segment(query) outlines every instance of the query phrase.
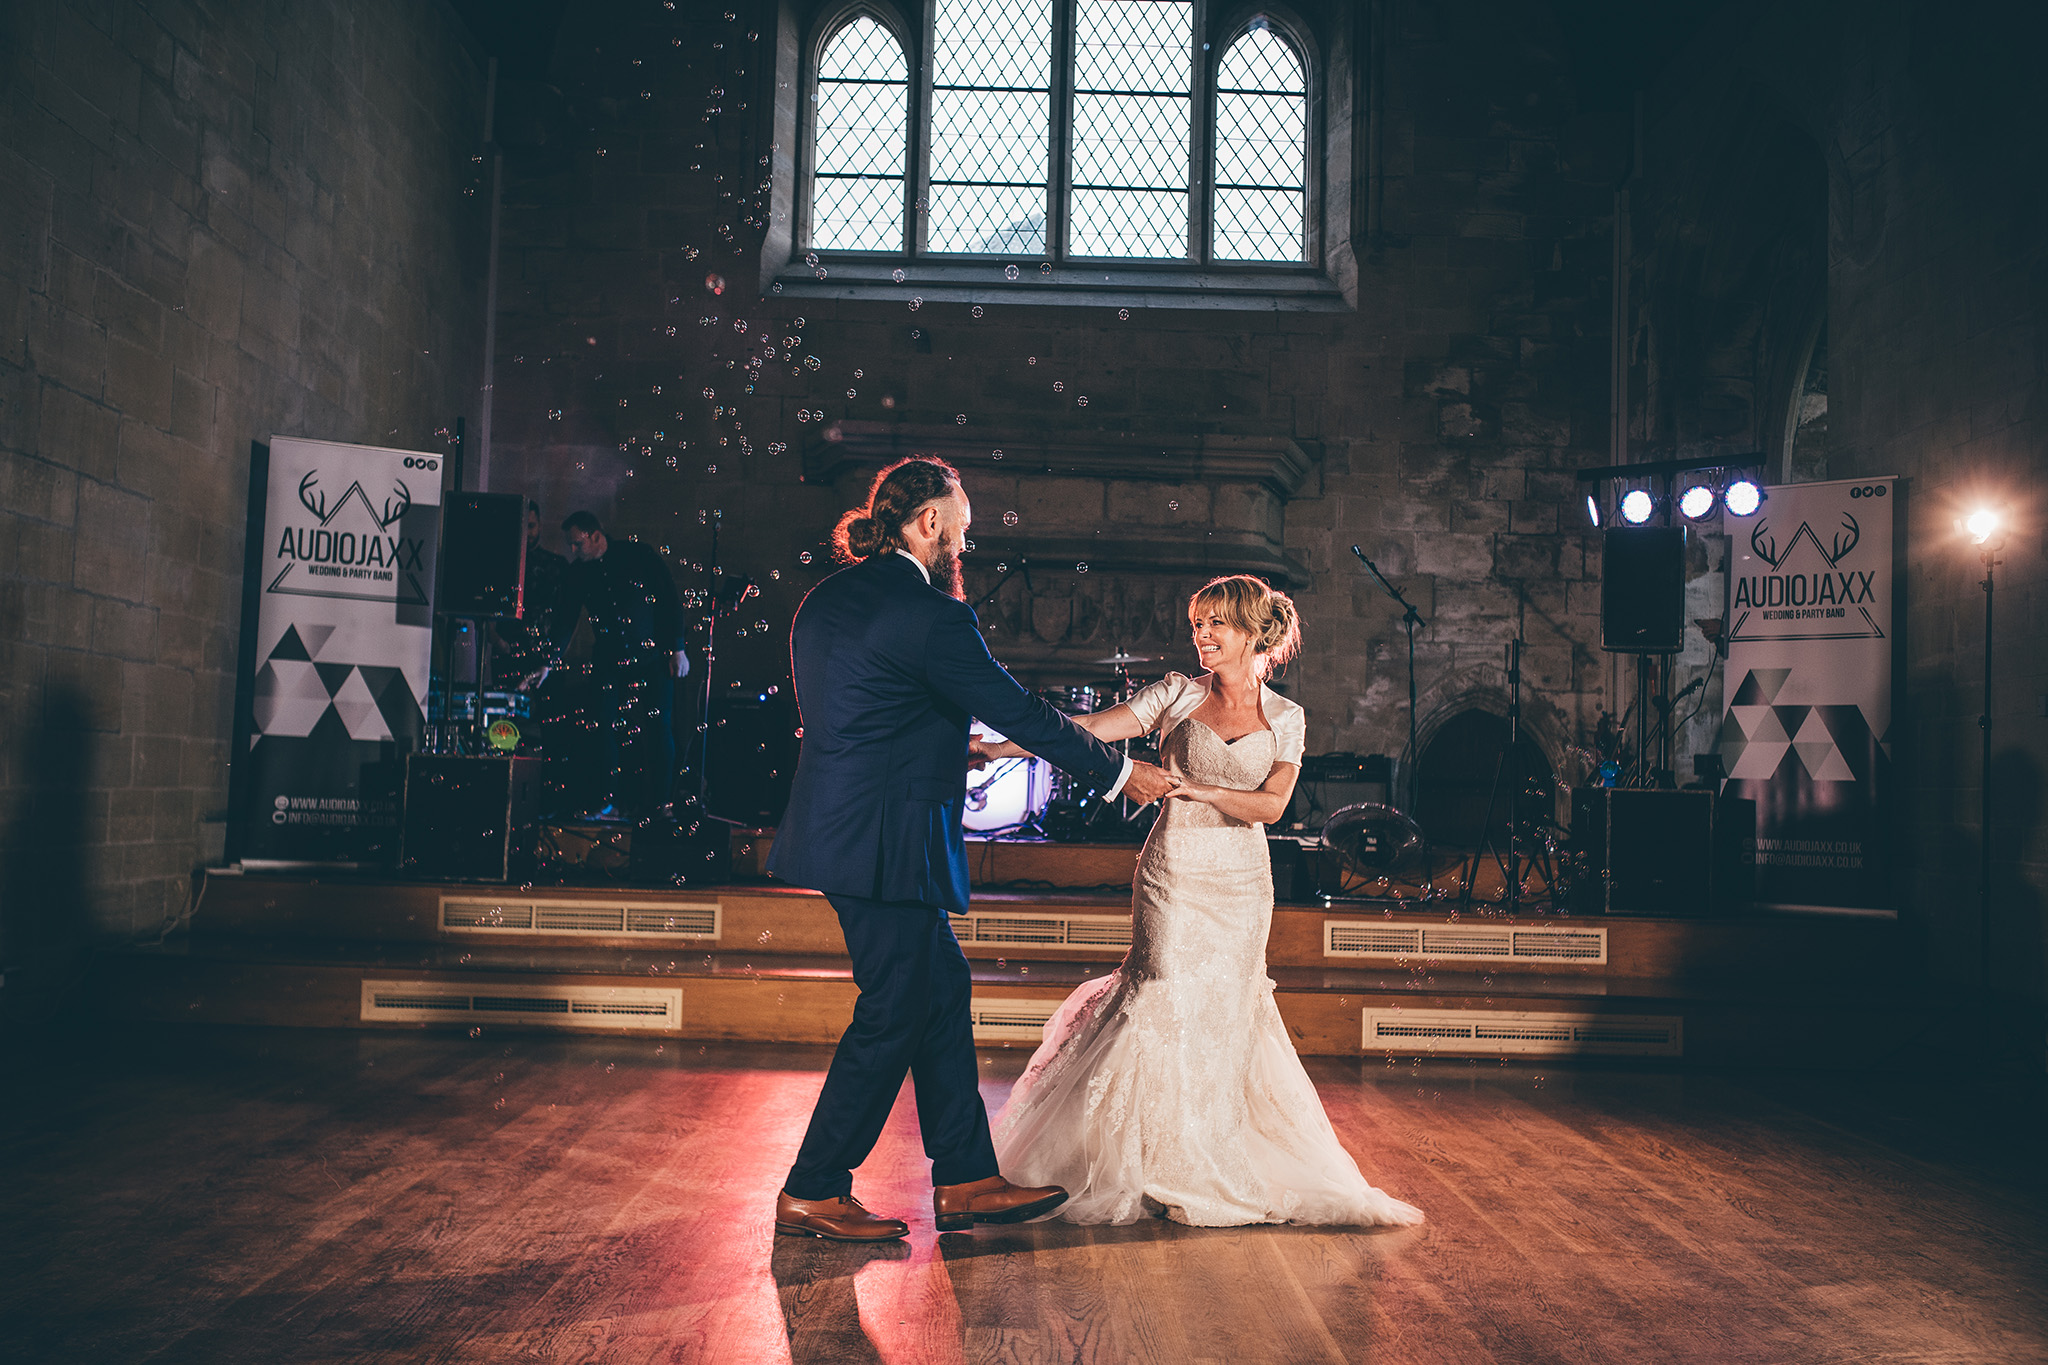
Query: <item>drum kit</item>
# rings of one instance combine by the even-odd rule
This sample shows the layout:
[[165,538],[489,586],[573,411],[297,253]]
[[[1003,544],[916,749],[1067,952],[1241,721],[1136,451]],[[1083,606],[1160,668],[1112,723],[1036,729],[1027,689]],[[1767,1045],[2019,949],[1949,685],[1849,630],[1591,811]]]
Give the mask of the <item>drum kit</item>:
[[[1137,820],[1142,809],[1130,802],[1100,803],[1076,780],[1035,756],[1000,760],[966,774],[967,790],[963,826],[968,833],[981,836],[1036,835],[1063,841],[1105,837],[1112,828],[1120,832]],[[1091,666],[1109,669],[1110,676],[1088,684],[1039,688],[1038,695],[1057,709],[1071,716],[1111,709],[1134,695],[1141,684],[1133,679],[1133,669],[1159,660],[1118,649],[1114,654],[1090,662]],[[975,729],[998,742],[1006,737],[978,723]],[[1131,741],[1116,746],[1128,755]]]

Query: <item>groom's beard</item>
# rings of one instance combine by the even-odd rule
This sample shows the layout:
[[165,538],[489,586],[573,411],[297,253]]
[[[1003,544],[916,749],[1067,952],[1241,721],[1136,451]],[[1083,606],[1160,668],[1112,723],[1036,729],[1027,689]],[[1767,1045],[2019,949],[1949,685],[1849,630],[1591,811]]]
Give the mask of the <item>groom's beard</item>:
[[949,547],[935,547],[936,560],[926,564],[934,586],[956,599],[965,601],[964,575],[961,561],[957,552]]

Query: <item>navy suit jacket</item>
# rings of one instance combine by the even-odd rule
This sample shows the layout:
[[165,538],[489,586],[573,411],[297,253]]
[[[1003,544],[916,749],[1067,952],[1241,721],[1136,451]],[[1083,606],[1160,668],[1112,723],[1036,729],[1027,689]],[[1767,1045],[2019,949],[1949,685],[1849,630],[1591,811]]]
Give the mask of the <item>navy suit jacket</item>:
[[969,720],[974,718],[1100,790],[1115,783],[1124,758],[1017,683],[989,654],[972,608],[929,585],[915,564],[895,552],[884,552],[819,582],[800,605],[792,630],[793,674],[803,728],[800,755],[789,802],[767,862],[770,872],[794,885],[881,901],[925,903],[961,914],[968,905],[968,876],[962,829]]

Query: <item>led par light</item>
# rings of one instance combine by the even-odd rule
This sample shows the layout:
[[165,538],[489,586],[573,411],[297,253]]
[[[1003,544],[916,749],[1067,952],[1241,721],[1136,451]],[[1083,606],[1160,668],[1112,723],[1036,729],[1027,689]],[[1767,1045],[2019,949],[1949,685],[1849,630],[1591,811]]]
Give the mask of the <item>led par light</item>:
[[1649,520],[1654,510],[1654,502],[1649,492],[1642,489],[1634,489],[1624,495],[1620,504],[1620,509],[1623,519],[1633,525],[1641,525]]
[[1590,493],[1586,495],[1586,505],[1591,524],[1596,528],[1601,525],[1601,519],[1599,505],[1594,495]]
[[1715,491],[1707,484],[1696,483],[1684,490],[1678,501],[1678,507],[1683,516],[1692,521],[1699,521],[1712,514],[1716,501]]
[[1724,495],[1724,504],[1728,512],[1737,517],[1746,517],[1756,513],[1763,499],[1762,490],[1753,480],[1741,479],[1729,484]]

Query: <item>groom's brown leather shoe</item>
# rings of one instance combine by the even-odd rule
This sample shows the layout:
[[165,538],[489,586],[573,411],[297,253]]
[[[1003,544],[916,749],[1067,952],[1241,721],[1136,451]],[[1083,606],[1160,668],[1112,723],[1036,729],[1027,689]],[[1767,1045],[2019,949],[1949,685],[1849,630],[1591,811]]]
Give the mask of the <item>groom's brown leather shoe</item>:
[[1057,1208],[1068,1200],[1068,1192],[1060,1186],[1028,1187],[1014,1185],[998,1175],[970,1183],[934,1187],[934,1226],[941,1231],[968,1230],[975,1222],[1008,1223],[1024,1221]]
[[805,1236],[852,1242],[876,1242],[900,1239],[908,1235],[908,1225],[901,1220],[877,1217],[864,1208],[852,1194],[828,1200],[798,1200],[783,1192],[777,1198],[775,1230],[778,1235]]

